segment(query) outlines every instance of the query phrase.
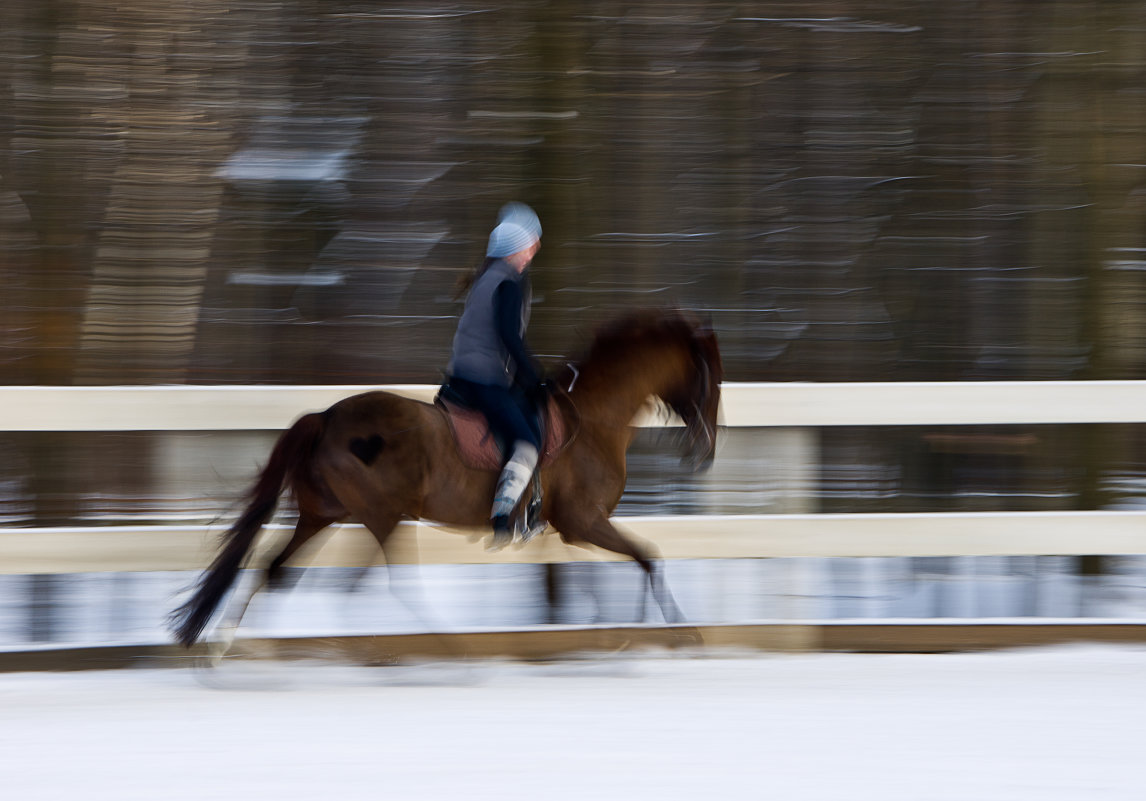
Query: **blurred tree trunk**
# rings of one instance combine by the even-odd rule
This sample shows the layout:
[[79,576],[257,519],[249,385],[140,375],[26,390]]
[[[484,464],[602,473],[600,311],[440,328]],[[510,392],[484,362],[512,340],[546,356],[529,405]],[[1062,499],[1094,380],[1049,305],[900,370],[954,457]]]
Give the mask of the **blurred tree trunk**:
[[220,100],[214,94],[215,57],[226,58],[212,35],[231,4],[222,0],[187,0],[164,7],[147,2],[117,5],[117,32],[130,67],[127,71],[114,61],[92,66],[92,83],[114,82],[123,86],[122,103],[113,110],[101,110],[124,135],[124,152],[111,178],[109,199],[100,224],[91,284],[85,305],[76,378],[77,383],[145,383],[181,381],[194,345],[202,291],[224,183],[215,172],[228,153],[230,141],[228,126],[221,125],[213,106]]
[[[90,113],[94,100],[88,93],[97,90],[83,81],[82,66],[95,60],[92,52],[101,37],[81,24],[84,14],[76,0],[46,0],[38,4],[21,3],[8,10],[24,37],[8,41],[22,57],[11,65],[11,84],[16,87],[11,108],[11,151],[22,155],[11,163],[11,174],[6,177],[26,204],[37,244],[34,267],[28,278],[33,333],[33,382],[47,384],[70,383],[92,241],[91,221],[104,200],[107,175],[117,155],[118,134]],[[115,91],[113,85],[98,88],[104,101]]]

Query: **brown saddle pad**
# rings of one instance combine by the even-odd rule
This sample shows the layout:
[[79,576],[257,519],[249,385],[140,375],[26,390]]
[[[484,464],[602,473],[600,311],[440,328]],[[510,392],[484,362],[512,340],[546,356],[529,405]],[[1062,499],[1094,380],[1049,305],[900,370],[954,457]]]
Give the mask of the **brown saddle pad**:
[[[498,471],[502,468],[502,455],[495,438],[490,431],[485,416],[480,412],[451,402],[439,396],[435,402],[442,409],[451,428],[460,457],[466,466],[475,469]],[[571,437],[557,398],[552,395],[548,400],[546,410],[542,417],[542,433],[543,445],[540,457],[540,467],[546,466],[563,450]]]

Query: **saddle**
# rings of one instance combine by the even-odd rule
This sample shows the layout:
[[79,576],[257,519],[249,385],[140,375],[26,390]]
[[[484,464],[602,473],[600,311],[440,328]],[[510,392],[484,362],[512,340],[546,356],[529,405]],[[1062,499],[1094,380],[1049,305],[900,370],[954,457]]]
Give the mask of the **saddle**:
[[[452,431],[457,449],[462,462],[469,468],[498,472],[502,469],[503,461],[502,445],[490,430],[485,416],[479,411],[465,405],[446,385],[439,392],[434,402],[443,411]],[[545,467],[559,455],[573,438],[574,432],[562,411],[562,406],[572,406],[562,394],[550,394],[540,415],[542,442],[538,469]]]

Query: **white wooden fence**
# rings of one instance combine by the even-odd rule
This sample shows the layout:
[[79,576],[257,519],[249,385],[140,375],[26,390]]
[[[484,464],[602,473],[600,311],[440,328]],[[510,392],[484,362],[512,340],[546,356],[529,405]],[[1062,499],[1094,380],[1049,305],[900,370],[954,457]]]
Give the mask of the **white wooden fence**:
[[[1092,512],[805,515],[643,517],[620,519],[621,526],[654,543],[666,558],[736,558],[798,556],[1049,555],[1146,553],[1146,512]],[[727,426],[767,427],[1010,424],[1130,423],[1146,421],[1146,382],[1076,382],[764,384],[725,383],[720,421]],[[428,401],[437,388],[423,384],[379,387],[329,386],[0,387],[0,428],[11,431],[118,431],[271,430],[284,428],[303,412],[323,409],[344,396],[378,387]],[[214,550],[214,531],[204,527],[120,526],[92,528],[0,529],[0,573],[30,573],[199,569]],[[397,536],[393,560],[432,563],[539,562],[612,558],[562,545],[555,537],[545,537],[521,550],[490,555],[449,529],[409,522]],[[360,564],[377,553],[361,528],[345,525],[310,563],[321,565]],[[637,425],[663,425],[663,421],[642,418]]]
[[[1087,382],[751,383],[724,383],[721,423],[728,426],[795,427],[843,426],[1116,423],[1146,422],[1146,381],[1095,381]],[[271,430],[284,428],[304,412],[323,409],[345,396],[372,389],[384,389],[428,401],[438,388],[424,385],[360,386],[177,386],[133,387],[0,387],[0,431]],[[638,424],[659,425],[659,421],[646,419]]]

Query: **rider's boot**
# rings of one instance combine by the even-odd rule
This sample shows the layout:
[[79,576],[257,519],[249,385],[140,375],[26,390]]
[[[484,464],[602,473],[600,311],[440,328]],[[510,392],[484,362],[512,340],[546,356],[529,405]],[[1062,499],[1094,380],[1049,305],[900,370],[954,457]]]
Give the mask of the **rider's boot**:
[[520,440],[515,443],[513,453],[500,475],[491,512],[491,523],[494,533],[488,550],[499,550],[512,542],[514,538],[513,512],[520,501],[538,463],[538,451],[532,444]]

